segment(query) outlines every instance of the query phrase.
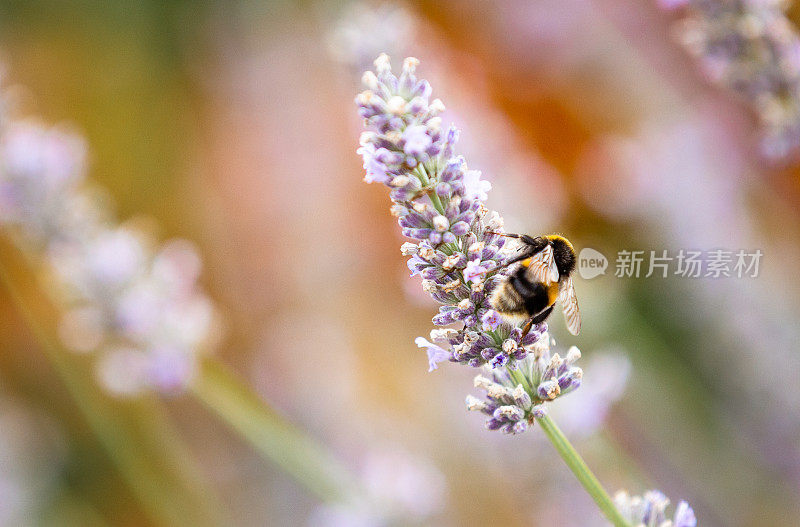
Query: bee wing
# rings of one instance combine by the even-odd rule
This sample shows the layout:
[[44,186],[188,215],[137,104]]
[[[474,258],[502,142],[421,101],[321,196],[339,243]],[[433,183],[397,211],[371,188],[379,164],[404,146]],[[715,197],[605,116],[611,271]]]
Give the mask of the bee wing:
[[571,277],[567,277],[560,288],[558,297],[558,301],[560,302],[569,332],[574,335],[578,335],[581,328],[581,318],[573,284]]
[[559,279],[559,274],[554,259],[552,246],[547,245],[544,249],[533,256],[528,268],[537,282],[548,283],[557,282]]

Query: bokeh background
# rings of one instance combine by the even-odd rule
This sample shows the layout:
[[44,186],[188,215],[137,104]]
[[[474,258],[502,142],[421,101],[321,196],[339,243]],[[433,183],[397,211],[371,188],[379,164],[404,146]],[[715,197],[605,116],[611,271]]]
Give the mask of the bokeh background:
[[[691,503],[702,526],[794,526],[800,517],[800,377],[798,294],[800,172],[795,162],[766,160],[759,151],[759,120],[745,101],[709,82],[674,37],[677,17],[653,3],[621,0],[425,1],[405,3],[281,2],[4,0],[0,5],[0,46],[7,85],[15,86],[25,111],[54,123],[66,122],[88,139],[91,178],[109,190],[121,218],[147,216],[156,220],[161,237],[181,236],[195,241],[205,262],[203,283],[217,304],[225,332],[215,354],[239,372],[267,402],[338,455],[374,493],[388,495],[404,525],[603,525],[596,509],[536,429],[517,438],[488,432],[462,405],[474,372],[448,363],[431,374],[414,338],[428,333],[435,307],[409,275],[398,247],[402,241],[383,187],[365,185],[356,150],[360,128],[353,101],[361,75],[379,51],[421,59],[420,72],[449,109],[444,119],[463,127],[460,150],[494,187],[487,204],[503,213],[509,232],[564,232],[579,247],[593,247],[612,259],[607,275],[576,283],[585,325],[580,337],[570,338],[559,319],[551,324],[557,341],[584,351],[585,387],[554,405],[554,415],[607,487],[637,493],[652,487]],[[0,293],[0,525],[156,525],[91,431],[6,292]],[[186,442],[190,487],[226,523],[236,525],[370,525],[324,505],[253,450],[192,399],[178,396],[152,402],[173,436]],[[615,278],[613,259],[619,250],[761,249],[761,272],[756,279]],[[124,403],[120,409],[135,429],[153,425],[147,414]],[[5,244],[2,259],[16,258]]]

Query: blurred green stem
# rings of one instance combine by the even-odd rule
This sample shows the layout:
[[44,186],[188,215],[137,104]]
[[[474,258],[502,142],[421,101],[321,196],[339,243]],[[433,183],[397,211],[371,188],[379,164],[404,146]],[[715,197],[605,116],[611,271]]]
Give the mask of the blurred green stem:
[[612,522],[615,527],[631,527],[629,523],[622,517],[612,500],[581,457],[549,416],[537,419],[543,430],[562,458],[601,510],[608,520]]
[[344,501],[356,496],[356,483],[352,476],[325,447],[307,436],[269,406],[228,368],[219,362],[208,358],[202,366],[201,373],[192,385],[193,394],[236,432],[246,439],[263,457],[275,463],[310,491],[325,501]]
[[147,401],[125,402],[111,400],[94,386],[91,370],[80,360],[59,347],[38,322],[37,316],[30,308],[24,296],[5,266],[0,264],[0,279],[25,322],[69,392],[95,435],[155,525],[174,526],[209,526],[222,524],[216,504],[218,500],[201,487],[182,445],[161,413],[154,411]]

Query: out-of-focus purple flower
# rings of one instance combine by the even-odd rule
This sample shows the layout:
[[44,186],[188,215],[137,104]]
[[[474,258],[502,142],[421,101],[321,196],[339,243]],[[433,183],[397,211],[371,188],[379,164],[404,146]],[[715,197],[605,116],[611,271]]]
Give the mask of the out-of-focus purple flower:
[[682,8],[683,18],[676,27],[676,34],[686,49],[696,58],[701,69],[711,81],[735,92],[758,114],[762,129],[762,152],[768,159],[779,160],[796,155],[800,146],[800,37],[785,13],[789,4],[780,0],[750,1],[742,0],[661,0],[662,6],[668,9]]
[[113,394],[133,395],[149,389],[169,393],[180,391],[190,383],[195,373],[198,356],[210,346],[214,328],[214,310],[212,304],[197,284],[202,262],[190,242],[175,239],[159,246],[137,227],[116,222],[101,192],[88,186],[85,180],[85,145],[76,135],[31,121],[4,116],[0,128],[0,223],[23,250],[47,264],[49,290],[64,312],[58,332],[65,346],[77,352],[95,354],[97,358],[97,375],[102,385]]
[[405,8],[393,3],[376,4],[371,2],[353,2],[346,5],[333,28],[326,36],[329,50],[335,59],[361,72],[370,67],[375,57],[382,52],[393,52],[404,43],[413,41],[415,30],[413,18]]
[[614,498],[615,503],[622,516],[630,522],[633,527],[696,527],[697,522],[693,511],[686,501],[680,502],[672,519],[668,518],[666,511],[671,501],[664,494],[656,490],[646,491],[643,496],[631,496],[625,491],[619,491]]
[[584,368],[592,373],[581,385],[581,390],[553,407],[553,415],[557,420],[561,429],[571,438],[587,437],[597,431],[604,423],[611,407],[624,394],[631,368],[630,360],[623,353],[596,351],[585,361]]
[[356,503],[327,505],[318,508],[312,515],[309,521],[310,527],[363,527],[388,527],[392,525],[431,525],[432,518],[443,509],[446,492],[444,476],[433,466],[425,460],[402,451],[370,451],[360,472],[362,488],[366,489],[368,494],[365,499]]

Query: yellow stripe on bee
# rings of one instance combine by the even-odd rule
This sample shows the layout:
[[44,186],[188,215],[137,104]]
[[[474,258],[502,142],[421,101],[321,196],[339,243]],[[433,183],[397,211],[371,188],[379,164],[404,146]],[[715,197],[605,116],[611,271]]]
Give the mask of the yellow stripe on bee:
[[521,266],[526,267],[526,268],[530,266],[532,259],[533,258],[527,258],[521,261]]
[[554,304],[558,296],[559,290],[559,282],[553,282],[548,285],[547,291],[548,295],[548,307]]

